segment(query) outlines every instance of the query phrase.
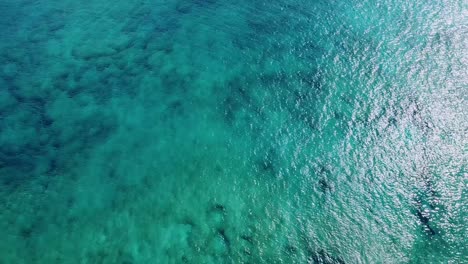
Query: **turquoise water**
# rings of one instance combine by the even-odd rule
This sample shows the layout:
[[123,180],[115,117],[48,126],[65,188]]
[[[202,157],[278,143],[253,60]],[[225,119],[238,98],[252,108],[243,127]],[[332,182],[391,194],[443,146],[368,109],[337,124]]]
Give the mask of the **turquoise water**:
[[467,236],[468,88],[468,31],[467,2],[460,0],[421,1],[385,0],[319,0],[237,1],[215,0],[91,0],[87,1],[53,0],[0,0],[0,263],[406,263],[468,263]]

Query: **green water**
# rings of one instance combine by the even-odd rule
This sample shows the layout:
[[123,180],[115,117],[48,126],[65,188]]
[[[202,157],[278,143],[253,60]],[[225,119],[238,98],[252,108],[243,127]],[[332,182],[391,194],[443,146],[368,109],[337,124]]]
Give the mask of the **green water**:
[[53,0],[0,0],[0,263],[369,263],[468,263],[467,233],[468,95],[468,29],[467,2],[460,0],[421,1],[385,0],[319,0],[237,1],[215,0],[91,0],[87,1]]

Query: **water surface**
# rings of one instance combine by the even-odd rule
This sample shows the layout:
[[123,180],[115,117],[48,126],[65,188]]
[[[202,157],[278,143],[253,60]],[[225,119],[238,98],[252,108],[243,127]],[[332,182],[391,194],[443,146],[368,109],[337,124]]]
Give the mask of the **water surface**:
[[262,1],[190,0],[81,1],[61,0],[0,0],[0,238],[0,263],[396,263],[467,263],[467,152],[468,148],[467,65],[467,4],[460,0],[430,1],[376,0],[357,1],[293,0]]

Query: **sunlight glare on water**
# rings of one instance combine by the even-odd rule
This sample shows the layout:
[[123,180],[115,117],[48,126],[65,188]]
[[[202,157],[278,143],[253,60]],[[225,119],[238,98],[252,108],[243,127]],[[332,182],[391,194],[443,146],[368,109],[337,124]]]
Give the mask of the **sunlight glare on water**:
[[255,1],[197,0],[74,1],[43,0],[0,0],[0,241],[0,263],[382,263],[467,263],[467,194],[468,74],[467,5],[461,0],[429,1],[377,0],[308,1],[302,0]]

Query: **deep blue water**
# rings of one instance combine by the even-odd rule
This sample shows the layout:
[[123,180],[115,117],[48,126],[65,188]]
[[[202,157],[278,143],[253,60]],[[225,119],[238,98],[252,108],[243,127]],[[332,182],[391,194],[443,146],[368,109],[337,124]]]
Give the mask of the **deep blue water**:
[[426,1],[382,0],[353,1],[293,0],[262,1],[190,0],[81,1],[61,0],[0,0],[0,263],[406,263],[468,263],[467,238],[468,88],[468,4],[461,0]]

